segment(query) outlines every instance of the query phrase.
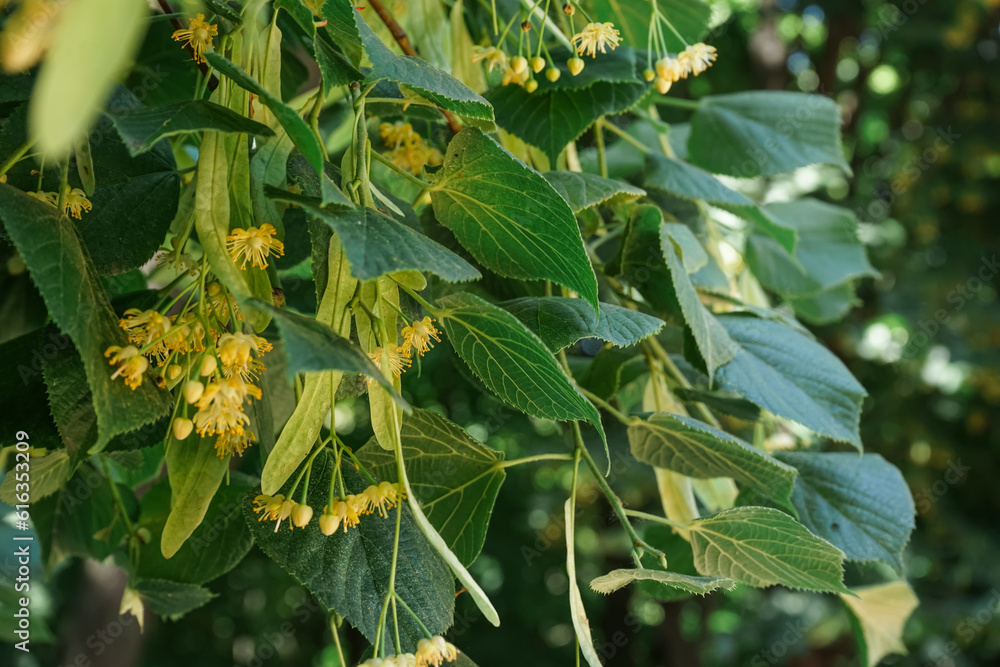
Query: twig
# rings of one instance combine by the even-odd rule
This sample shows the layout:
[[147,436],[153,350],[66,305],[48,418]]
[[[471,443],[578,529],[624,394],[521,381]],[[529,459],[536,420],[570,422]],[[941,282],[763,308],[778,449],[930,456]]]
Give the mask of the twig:
[[[408,36],[401,26],[397,23],[393,16],[379,0],[369,0],[369,4],[376,12],[402,50],[406,55],[416,57],[417,54],[410,41]],[[458,134],[462,128],[456,117],[450,111],[443,109],[439,109],[446,121],[453,135]]]

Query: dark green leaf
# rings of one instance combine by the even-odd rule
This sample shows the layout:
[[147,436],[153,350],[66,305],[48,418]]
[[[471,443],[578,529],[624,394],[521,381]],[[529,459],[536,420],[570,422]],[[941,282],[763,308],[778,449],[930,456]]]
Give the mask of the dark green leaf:
[[741,316],[723,316],[718,319],[739,348],[733,360],[716,371],[716,380],[721,387],[737,392],[766,410],[799,423],[818,433],[861,449],[859,426],[861,405],[866,392],[838,358],[820,344],[780,323]]
[[[408,479],[428,519],[463,565],[468,566],[474,562],[482,548],[496,497],[506,475],[502,464],[503,454],[476,441],[462,428],[432,411],[415,410],[403,418],[401,438]],[[361,460],[377,478],[398,481],[395,453],[383,449],[376,443],[370,442],[357,453]]]
[[458,80],[427,62],[415,57],[395,55],[374,33],[361,16],[356,14],[357,28],[365,47],[365,51],[373,66],[365,80],[366,84],[386,79],[402,84],[439,107],[469,118],[492,121],[494,117],[490,103]]
[[176,616],[184,614],[202,606],[215,597],[209,590],[197,585],[157,579],[140,579],[134,587],[151,611],[162,616]]
[[833,100],[824,96],[782,91],[753,91],[702,98],[697,111],[692,116],[688,148],[691,162],[711,172],[744,178],[785,173],[800,167],[821,163],[836,165],[849,172],[849,168],[844,159],[840,141],[841,110]]
[[655,413],[646,420],[630,425],[628,431],[631,452],[635,458],[659,468],[666,468],[690,477],[701,478],[730,477],[742,484],[752,487],[766,497],[775,499],[784,504],[790,501],[796,474],[795,469],[778,461],[734,436],[693,418],[665,413]]
[[589,305],[580,299],[559,297],[525,297],[498,304],[519,319],[525,326],[542,340],[550,350],[557,351],[584,338],[598,338],[619,347],[628,347],[657,332],[663,325],[662,320],[637,311],[606,303],[600,304],[600,319],[595,323],[593,312]]
[[443,329],[456,352],[488,388],[508,403],[530,415],[557,420],[588,420],[603,434],[598,412],[588,400],[583,397],[543,343],[511,314],[468,293],[455,293],[438,301],[445,311],[439,314]]
[[689,527],[696,568],[704,575],[724,577],[755,587],[765,587],[780,584],[790,588],[827,592],[848,592],[843,583],[843,553],[831,544],[817,537],[787,514],[775,509],[759,507],[736,507],[696,521]]
[[430,190],[435,216],[481,264],[503,276],[532,280],[548,279],[576,291],[597,310],[598,306],[596,278],[585,249],[575,217],[567,204],[540,175],[509,154],[492,139],[477,129],[467,128],[458,134],[449,145],[443,166]]
[[585,209],[612,201],[628,201],[644,196],[647,192],[626,182],[599,176],[595,174],[564,171],[552,171],[542,174],[549,183],[570,206],[575,214]]
[[37,200],[5,184],[0,184],[0,218],[28,268],[32,278],[46,302],[51,317],[73,341],[83,360],[88,382],[94,395],[93,401],[98,427],[97,449],[103,448],[115,435],[132,431],[165,415],[171,407],[166,393],[156,389],[151,381],[144,382],[133,392],[121,380],[114,381],[104,353],[109,345],[126,343],[124,334],[117,324],[117,319],[97,276],[97,272],[70,219],[59,215],[55,208]]
[[[370,641],[374,641],[381,607],[387,591],[392,559],[397,510],[391,510],[387,519],[374,514],[363,516],[358,526],[325,537],[318,527],[318,515],[327,502],[330,479],[334,471],[334,456],[322,454],[314,460],[307,503],[314,508],[316,516],[305,529],[275,532],[273,522],[259,522],[250,505],[254,493],[247,495],[244,514],[261,549],[299,580],[326,606],[340,613]],[[395,583],[396,591],[421,619],[433,635],[443,633],[452,623],[455,595],[454,579],[448,568],[421,533],[404,501]],[[399,628],[404,650],[412,651],[422,632],[406,612],[398,615]],[[350,463],[344,463],[342,470],[348,493],[359,493],[368,485]],[[391,615],[384,632],[392,633]]]
[[902,554],[914,526],[915,506],[907,485],[898,469],[876,454],[781,452],[776,457],[799,470],[792,500],[802,523],[814,533],[843,550],[848,559],[860,561],[880,560],[887,563],[901,574],[903,566]]
[[639,581],[649,581],[664,586],[678,589],[687,593],[705,595],[717,589],[732,590],[736,584],[733,580],[724,578],[696,576],[660,570],[638,569],[616,569],[591,581],[590,586],[596,592],[607,595],[631,583]]
[[191,100],[162,107],[112,110],[108,113],[133,156],[151,149],[161,138],[186,132],[213,130],[224,132],[242,132],[266,137],[274,134],[270,128],[218,104],[205,100]]

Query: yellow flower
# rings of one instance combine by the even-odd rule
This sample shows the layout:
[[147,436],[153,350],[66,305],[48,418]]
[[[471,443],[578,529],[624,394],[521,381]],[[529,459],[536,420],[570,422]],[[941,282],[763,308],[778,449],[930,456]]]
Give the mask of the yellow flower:
[[27,194],[38,200],[51,205],[52,206],[57,206],[58,200],[58,193],[38,191],[36,192],[27,192]]
[[134,390],[140,385],[144,374],[148,367],[148,360],[140,354],[138,348],[132,345],[124,346],[110,346],[105,352],[105,358],[110,357],[109,365],[118,365],[112,376],[113,380],[121,376],[127,386]]
[[411,124],[399,120],[394,123],[383,122],[379,127],[380,135],[387,146],[397,147],[403,145],[421,142],[421,138],[414,132]]
[[437,342],[441,342],[439,337],[440,331],[433,326],[430,316],[426,316],[420,321],[415,320],[409,325],[402,328],[401,332],[404,338],[404,342],[401,348],[406,350],[408,355],[410,347],[415,348],[421,356],[429,349],[433,346],[431,339]]
[[249,396],[258,400],[262,397],[261,390],[237,377],[232,377],[211,382],[197,402],[198,411],[193,420],[200,436],[204,436],[231,431],[237,434],[243,434],[245,424],[249,424],[249,418],[243,411],[243,403]]
[[165,316],[154,310],[142,311],[136,308],[132,308],[125,311],[123,318],[119,322],[119,326],[126,331],[130,342],[143,346],[153,345],[145,354],[151,359],[156,359],[161,365],[166,358],[170,350],[165,342],[170,338],[175,345],[179,340],[173,334],[166,336],[171,329],[171,321],[169,317]]
[[266,339],[252,334],[237,333],[224,333],[216,343],[217,354],[222,363],[223,374],[227,377],[238,376],[245,381],[258,377],[260,372],[264,367],[258,359],[263,354],[271,350],[272,346]]
[[[394,376],[398,377],[412,364],[407,351],[402,346],[389,350],[387,357],[388,365],[389,369]],[[378,346],[369,356],[379,369],[383,369],[382,360],[384,349]],[[370,378],[367,382],[373,385],[376,381]]]
[[70,188],[68,185],[65,190],[64,202],[63,207],[65,212],[80,220],[82,216],[82,212],[88,212],[92,210],[92,204],[87,198],[85,192],[78,188]]
[[360,494],[356,495],[359,514],[372,514],[376,509],[383,518],[387,518],[387,510],[392,509],[398,503],[401,498],[405,498],[405,493],[399,485],[383,481],[377,485],[370,485]]
[[688,47],[678,55],[678,59],[685,73],[690,73],[696,76],[706,70],[717,59],[717,53],[715,47],[707,45],[703,43],[697,43]]
[[204,20],[204,14],[199,13],[196,17],[189,20],[189,28],[177,30],[172,34],[172,40],[185,42],[184,46],[190,46],[194,54],[195,63],[204,63],[203,51],[213,47],[213,37],[218,34],[218,27],[209,23]]
[[508,68],[504,73],[502,81],[502,85],[506,86],[512,83],[519,86],[523,86],[530,78],[530,72],[526,69],[520,72],[516,72],[513,68]]
[[476,63],[480,62],[484,62],[488,72],[493,72],[496,68],[501,72],[506,72],[508,68],[507,54],[502,50],[494,46],[484,47],[477,46],[473,48],[472,61]]
[[256,435],[252,432],[245,430],[238,433],[230,431],[223,432],[217,438],[214,444],[218,458],[224,458],[229,455],[235,454],[241,456],[246,449],[253,444]]
[[603,23],[588,23],[583,30],[573,36],[572,41],[576,46],[577,52],[581,56],[585,54],[595,58],[598,49],[602,54],[606,53],[606,47],[610,47],[613,51],[621,42],[620,33],[610,21]]
[[444,662],[450,662],[457,658],[458,650],[454,645],[448,642],[441,636],[435,636],[430,639],[422,639],[417,642],[416,663],[417,667],[427,667],[431,665],[438,667]]
[[284,255],[284,246],[275,236],[277,231],[271,224],[265,223],[259,228],[252,226],[245,230],[239,228],[232,230],[232,234],[227,237],[227,243],[230,254],[235,262],[239,262],[242,256],[241,269],[245,270],[248,260],[253,267],[265,268],[269,265],[266,258],[272,253],[278,256]]
[[672,83],[687,77],[687,71],[679,59],[667,56],[655,62],[655,68],[656,76]]
[[243,316],[236,298],[229,292],[224,290],[218,282],[213,281],[206,285],[206,292],[208,299],[208,303],[214,315],[224,324],[230,320],[230,311],[235,314],[236,320],[242,320]]
[[346,504],[336,499],[332,505],[328,505],[324,508],[324,512],[319,521],[321,531],[325,535],[329,536],[336,532],[341,523],[346,516],[347,510]]
[[276,520],[280,514],[282,506],[285,501],[283,494],[278,494],[273,496],[262,494],[257,496],[254,501],[254,512],[260,514],[258,521],[271,520]]

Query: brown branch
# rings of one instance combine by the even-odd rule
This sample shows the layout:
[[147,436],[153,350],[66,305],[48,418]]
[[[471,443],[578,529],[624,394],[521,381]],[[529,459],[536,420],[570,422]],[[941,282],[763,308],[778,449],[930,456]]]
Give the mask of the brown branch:
[[[405,31],[396,21],[392,15],[380,0],[368,0],[370,6],[378,15],[402,50],[405,55],[416,57],[417,55]],[[439,109],[446,120],[449,127],[453,135],[457,134],[462,128],[458,120],[450,111],[443,109]]]
[[[195,57],[196,55],[193,48],[190,43],[184,46],[190,53],[196,64],[203,75],[208,75],[209,69],[206,63],[198,61]],[[166,0],[157,0],[158,5],[163,13],[168,15],[175,13]],[[216,76],[212,75],[208,82],[207,86],[210,91],[214,91],[218,87],[219,80]],[[169,19],[170,23],[174,26],[175,30],[181,30],[185,29],[183,23],[178,18],[174,17]]]

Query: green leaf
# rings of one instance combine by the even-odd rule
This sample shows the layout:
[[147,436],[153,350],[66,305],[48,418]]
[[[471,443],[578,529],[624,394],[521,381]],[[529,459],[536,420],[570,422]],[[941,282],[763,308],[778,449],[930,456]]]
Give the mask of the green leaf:
[[786,297],[787,303],[793,307],[796,316],[810,323],[818,325],[828,324],[840,320],[855,307],[862,303],[856,294],[854,285],[848,282],[807,297]]
[[357,29],[373,67],[365,80],[365,85],[387,79],[405,86],[439,107],[469,118],[490,121],[494,119],[493,109],[489,102],[456,79],[425,61],[415,57],[395,55],[375,34],[360,15],[356,14]]
[[674,387],[670,390],[677,398],[685,402],[694,403],[703,403],[714,411],[723,413],[744,421],[752,422],[757,421],[760,415],[760,410],[757,406],[743,398],[727,392],[710,391],[691,388]]
[[819,163],[836,165],[849,173],[850,169],[844,159],[840,137],[841,116],[839,107],[833,100],[824,96],[782,91],[754,91],[704,97],[692,117],[688,149],[691,162],[711,172],[735,177],[748,178],[789,172],[797,168]]
[[752,234],[748,239],[746,256],[749,266],[762,285],[784,296],[811,296],[855,278],[878,275],[867,259],[864,247],[857,236],[857,220],[849,210],[809,198],[796,201],[775,203],[765,207],[766,212],[784,226],[796,230],[798,239],[793,258],[773,239]]
[[585,209],[610,202],[620,202],[633,200],[646,195],[645,191],[624,181],[602,177],[595,174],[564,171],[552,171],[542,174],[549,183],[570,206],[575,214]]
[[673,242],[674,251],[682,261],[685,271],[689,274],[695,274],[709,263],[709,255],[698,239],[687,225],[679,223],[664,222],[661,231],[661,244],[667,243],[668,239]]
[[492,139],[476,129],[468,128],[457,134],[448,147],[443,166],[430,190],[435,216],[481,264],[505,277],[533,280],[547,279],[576,291],[597,310],[598,303],[596,278],[585,249],[575,217],[567,204],[540,175],[509,154]]
[[100,450],[116,435],[134,430],[163,416],[170,410],[170,401],[166,393],[155,388],[151,381],[143,382],[134,392],[122,382],[111,379],[112,372],[103,354],[109,345],[126,345],[125,337],[98,278],[97,273],[69,218],[60,216],[56,209],[5,184],[0,184],[0,217],[8,234],[28,268],[32,279],[44,299],[50,315],[63,332],[69,335],[83,359],[87,380],[94,394],[93,403],[97,416],[98,436],[94,449]]
[[[612,21],[620,31],[624,42],[637,48],[643,47],[647,42],[653,7],[647,0],[608,0],[608,2],[594,2],[591,13],[594,20],[600,22]],[[711,8],[700,0],[658,0],[657,6],[660,12],[669,19],[671,24],[683,37],[686,42],[691,44],[701,41],[708,32],[712,14]],[[677,53],[686,46],[670,30],[662,30],[666,50]]]
[[252,298],[249,302],[258,308],[270,312],[281,334],[287,358],[287,373],[291,382],[297,373],[334,370],[350,374],[362,374],[374,379],[391,393],[401,407],[408,408],[408,404],[370,358],[358,345],[336,333],[332,328],[314,319],[279,308]]
[[349,0],[326,0],[322,7],[322,17],[327,20],[325,29],[334,43],[342,49],[351,64],[356,67],[360,66],[364,51],[364,47],[358,28],[354,6]]
[[256,95],[265,106],[270,110],[296,146],[318,174],[322,176],[324,167],[323,153],[318,139],[309,126],[299,114],[269,92],[255,80],[228,59],[216,53],[206,53],[205,57],[209,64],[242,88]]
[[445,310],[438,315],[444,331],[456,352],[489,389],[509,404],[532,416],[556,420],[587,420],[603,434],[599,414],[592,404],[583,397],[543,343],[511,314],[468,293],[455,293],[439,300],[439,305]]
[[560,71],[560,77],[554,82],[548,81],[546,77],[538,76],[539,90],[577,90],[587,88],[597,83],[636,83],[641,81],[636,73],[637,51],[629,46],[621,46],[596,58],[585,58],[585,68],[577,75],[570,74],[567,61],[577,55],[574,50],[561,46],[551,49],[552,64]]
[[161,553],[161,534],[171,508],[171,491],[169,481],[163,477],[150,487],[141,499],[141,511],[137,527],[149,529],[151,540],[142,545],[136,574],[142,579],[161,579],[190,584],[205,584],[228,572],[244,558],[253,544],[253,539],[242,515],[242,508],[245,496],[255,485],[256,479],[235,471],[230,473],[229,483],[221,486],[212,499],[201,523],[177,552],[168,561]]
[[736,507],[696,521],[689,528],[696,568],[702,575],[725,577],[759,588],[780,584],[790,588],[827,592],[848,592],[843,583],[843,552],[814,535],[790,516],[776,509],[760,507]]
[[709,172],[680,160],[650,153],[647,157],[647,168],[645,172],[645,186],[668,192],[683,199],[694,200],[700,199],[712,204],[726,204],[744,206],[751,206],[755,203],[744,195],[725,186]]
[[525,142],[542,150],[553,164],[569,142],[576,140],[600,117],[622,113],[636,106],[649,90],[649,85],[636,79],[632,82],[598,82],[584,89],[547,88],[546,81],[540,81],[538,90],[530,94],[517,85],[502,86],[488,93],[488,99],[493,105],[498,125]]
[[796,468],[799,472],[792,498],[801,522],[815,534],[827,540],[842,550],[848,559],[860,561],[884,561],[901,574],[903,567],[902,554],[914,526],[915,507],[908,486],[897,468],[876,454],[781,452],[776,455],[778,459]]
[[150,610],[162,616],[179,616],[198,608],[209,602],[214,596],[209,590],[197,585],[157,579],[144,579],[138,581],[134,587]]
[[[475,440],[463,429],[436,413],[425,410],[416,410],[404,416],[400,435],[408,479],[427,518],[462,564],[467,567],[473,563],[482,549],[495,500],[506,475],[503,465],[503,453],[489,448]],[[398,481],[395,455],[371,441],[358,452],[358,457],[379,480]]]
[[666,468],[690,477],[703,479],[719,477],[730,477],[768,497],[786,505],[790,502],[796,475],[795,469],[775,459],[734,436],[693,418],[665,413],[655,413],[646,420],[630,424],[628,434],[631,452],[636,459],[659,468]]
[[885,656],[893,654],[907,655],[908,651],[903,640],[903,632],[906,621],[919,604],[917,596],[906,581],[894,581],[882,584],[851,589],[852,595],[840,595],[850,614],[858,643],[861,663],[869,667],[876,667]]
[[606,595],[618,590],[631,583],[638,581],[649,581],[666,587],[678,589],[687,593],[705,595],[717,589],[732,590],[736,585],[735,581],[725,578],[697,576],[659,570],[641,569],[616,569],[591,581],[590,586],[596,592]]
[[268,193],[275,198],[295,203],[332,229],[341,240],[354,276],[364,281],[390,273],[408,270],[431,272],[450,282],[461,282],[481,278],[480,272],[461,257],[417,231],[371,208],[347,209],[315,206],[315,202],[269,189]]
[[229,468],[230,456],[219,457],[214,446],[214,438],[202,438],[194,433],[184,440],[179,441],[171,437],[167,442],[165,455],[169,482],[172,490],[170,510],[163,527],[160,546],[162,556],[167,559],[173,558],[205,518],[209,506]]
[[317,33],[313,43],[315,58],[321,73],[325,91],[329,92],[339,86],[343,86],[362,81],[364,76],[348,59],[344,54],[334,48],[330,41],[325,37],[325,33]]
[[665,230],[660,209],[654,205],[637,206],[633,212],[621,262],[621,275],[638,289],[654,308],[682,316],[686,327],[686,338],[690,338],[709,377],[713,377],[716,369],[730,362],[737,352],[737,348],[717,319],[703,304],[677,252],[677,248]]
[[600,318],[595,324],[592,308],[581,299],[560,297],[525,297],[498,304],[515,316],[553,352],[560,350],[584,338],[598,338],[619,347],[628,347],[659,331],[664,324],[662,320],[628,308],[604,303],[600,304]]
[[[380,610],[387,591],[391,567],[397,511],[402,511],[395,590],[422,620],[432,634],[440,634],[451,625],[454,606],[454,579],[445,564],[424,538],[405,504],[384,519],[376,514],[363,516],[358,526],[325,537],[319,529],[317,515],[304,529],[275,531],[273,522],[260,522],[251,507],[252,493],[247,496],[244,515],[258,544],[265,553],[293,575],[315,595],[323,605],[341,614],[372,643],[375,637]],[[318,514],[326,504],[330,480],[334,470],[334,457],[327,452],[314,459],[307,502]],[[423,634],[408,613],[398,615],[400,633],[404,648],[411,651]],[[360,493],[367,485],[349,462],[341,468],[348,493]],[[392,632],[391,614],[384,632]]]
[[[32,134],[37,140],[37,147],[48,157],[64,159],[73,146],[95,121],[117,79],[131,62],[145,32],[149,7],[144,3],[127,0],[77,0],[65,7],[53,33],[47,40],[49,46],[33,92],[30,109]],[[114,38],[108,37],[107,17],[114,17]]]
[[107,113],[133,156],[149,150],[162,138],[182,133],[209,130],[246,133],[266,137],[275,135],[270,128],[218,104],[205,100],[190,100],[184,102],[152,108],[109,110]]
[[[28,498],[27,503],[34,503],[57,492],[72,475],[74,467],[66,450],[57,450],[42,456],[30,456],[29,465],[30,483],[28,487]],[[0,501],[12,505],[25,502],[21,499],[16,498],[15,488],[19,471],[15,466],[17,462],[13,462],[10,466],[6,475],[0,485]]]
[[739,349],[732,361],[718,369],[715,378],[720,386],[738,393],[759,406],[779,416],[790,419],[818,433],[861,449],[859,423],[862,402],[867,393],[838,358],[820,344],[780,323],[743,316],[722,316],[719,320]]

